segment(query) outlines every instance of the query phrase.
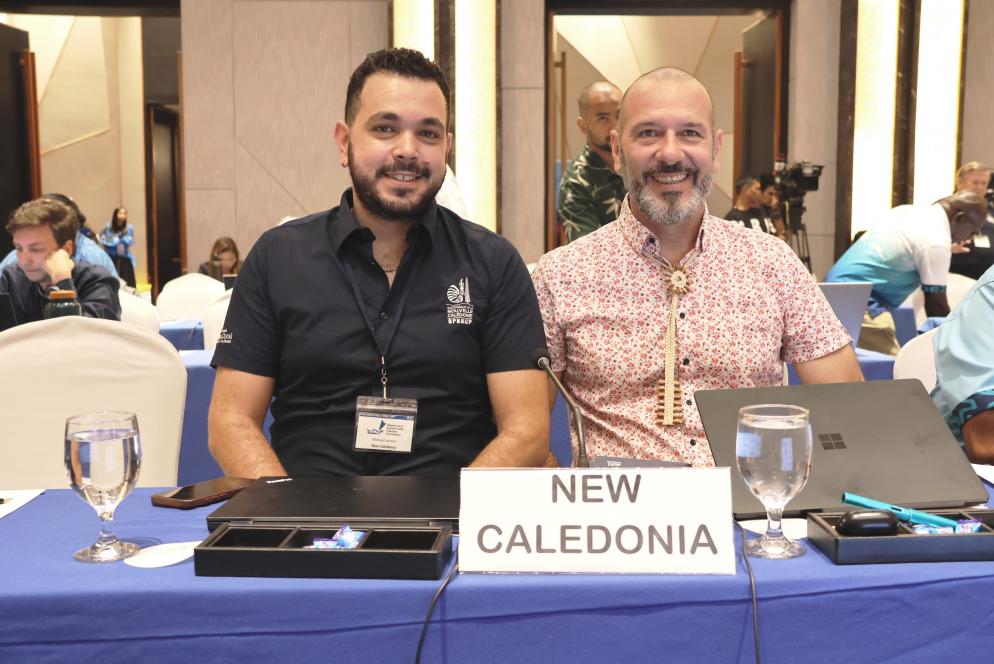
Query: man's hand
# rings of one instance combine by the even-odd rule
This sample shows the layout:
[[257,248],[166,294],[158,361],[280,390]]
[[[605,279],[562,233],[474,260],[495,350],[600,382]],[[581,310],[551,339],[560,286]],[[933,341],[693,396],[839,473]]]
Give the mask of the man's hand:
[[53,284],[71,278],[72,271],[75,265],[72,259],[64,249],[58,249],[49,255],[44,264],[44,269]]
[[964,240],[966,241],[951,244],[951,254],[959,254],[970,253],[969,244],[971,240]]

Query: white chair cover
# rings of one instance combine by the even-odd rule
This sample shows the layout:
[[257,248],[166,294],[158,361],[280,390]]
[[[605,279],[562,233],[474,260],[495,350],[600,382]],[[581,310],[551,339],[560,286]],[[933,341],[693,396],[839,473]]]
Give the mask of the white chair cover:
[[950,272],[947,285],[947,299],[949,304],[950,310],[955,309],[972,287],[976,284],[976,280],[966,276]]
[[918,378],[929,392],[935,387],[937,381],[933,341],[933,336],[938,332],[939,328],[935,328],[912,339],[901,348],[895,360],[893,374],[895,379],[910,378]]
[[214,350],[221,330],[222,330],[228,307],[233,289],[225,291],[224,295],[208,308],[204,318],[204,346],[206,350]]
[[3,421],[0,431],[0,489],[42,488],[68,488],[64,457],[65,419],[71,415],[103,410],[131,411],[137,414],[143,455],[138,486],[175,486],[177,482],[179,453],[185,402],[187,373],[174,347],[163,337],[121,322],[70,316],[24,324],[0,333],[0,366],[5,374],[0,386]]
[[208,307],[216,301],[225,291],[223,283],[201,273],[189,273],[181,276],[166,283],[159,294],[156,303],[161,320],[177,320],[184,319],[203,320]]
[[159,333],[160,325],[159,312],[153,304],[122,290],[118,293],[121,305],[121,320],[156,334]]

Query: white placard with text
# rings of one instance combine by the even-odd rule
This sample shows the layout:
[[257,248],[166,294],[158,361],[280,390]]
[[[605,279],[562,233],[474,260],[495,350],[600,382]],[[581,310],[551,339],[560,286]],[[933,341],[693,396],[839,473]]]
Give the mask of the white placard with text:
[[467,572],[549,572],[698,574],[735,574],[735,552],[729,467],[716,468],[478,469],[463,469],[461,477],[459,568]]

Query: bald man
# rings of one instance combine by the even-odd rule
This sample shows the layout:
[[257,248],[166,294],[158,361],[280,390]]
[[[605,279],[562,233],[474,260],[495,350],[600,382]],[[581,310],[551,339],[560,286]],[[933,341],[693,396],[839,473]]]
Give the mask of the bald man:
[[544,255],[533,274],[542,311],[552,368],[569,388],[585,416],[587,449],[593,455],[676,461],[704,467],[715,463],[693,397],[695,390],[777,385],[782,382],[784,361],[793,363],[803,383],[857,381],[862,379],[848,335],[799,259],[782,240],[709,215],[705,202],[721,152],[723,135],[714,125],[714,109],[706,88],[689,73],[665,67],[642,76],[624,94],[618,128],[612,134],[612,157],[629,191],[617,221],[578,241]]
[[859,340],[860,347],[895,356],[900,349],[890,311],[899,306],[920,286],[924,294],[925,311],[928,316],[945,317],[951,312],[946,295],[951,258],[951,245],[965,243],[986,224],[986,201],[973,193],[964,191],[942,199],[930,205],[903,205],[891,209],[882,220],[849,248],[825,276],[828,282],[869,282],[873,285]]
[[[994,263],[994,220],[991,216],[991,207],[989,202],[987,222],[981,230],[981,234],[965,243],[960,251],[954,251],[950,262],[950,272],[963,275],[973,279],[979,279]],[[956,174],[956,191],[968,191],[982,197],[986,196],[992,172],[989,167],[975,160],[961,165]]]
[[610,135],[617,123],[622,91],[607,81],[597,81],[585,87],[578,100],[579,113],[577,125],[586,138],[586,144],[578,157],[572,161],[561,180],[558,207],[559,219],[563,226],[566,241],[570,242],[599,228],[617,218],[625,193],[624,183],[612,166]]

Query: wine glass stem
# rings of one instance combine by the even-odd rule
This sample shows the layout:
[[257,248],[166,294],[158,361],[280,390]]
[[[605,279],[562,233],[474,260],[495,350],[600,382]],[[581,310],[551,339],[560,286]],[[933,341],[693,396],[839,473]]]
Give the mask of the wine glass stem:
[[778,508],[767,508],[768,520],[768,525],[766,533],[766,537],[776,539],[783,538],[782,527],[782,517],[783,507]]
[[100,535],[96,546],[103,546],[109,543],[116,541],[116,536],[113,531],[113,523],[114,511],[99,511],[100,528]]

